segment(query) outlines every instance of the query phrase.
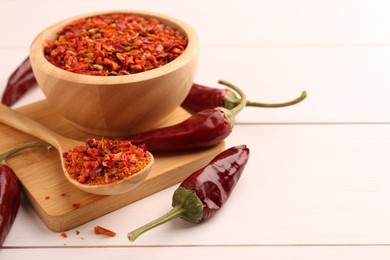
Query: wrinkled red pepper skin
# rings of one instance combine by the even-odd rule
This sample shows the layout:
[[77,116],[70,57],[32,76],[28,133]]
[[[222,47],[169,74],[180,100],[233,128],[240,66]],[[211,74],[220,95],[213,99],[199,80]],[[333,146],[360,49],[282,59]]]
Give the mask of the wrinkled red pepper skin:
[[227,89],[221,88],[213,88],[204,86],[199,84],[193,83],[189,93],[186,98],[181,105],[186,111],[192,114],[207,109],[218,107],[224,107],[224,99],[228,91]]
[[11,75],[8,80],[7,85],[3,93],[1,102],[5,105],[11,106],[23,96],[26,92],[37,84],[37,82],[32,70],[32,67],[28,56],[18,67]]
[[211,218],[227,201],[240,178],[249,159],[250,150],[245,144],[227,149],[216,156],[204,167],[194,172],[185,179],[175,191],[172,198],[172,204],[173,208],[167,213],[143,226],[128,233],[127,237],[130,241],[134,241],[138,237],[145,232],[157,226],[179,217],[193,223],[201,223]]
[[180,187],[189,190],[193,190],[202,202],[203,206],[203,210],[201,222],[202,222],[212,217],[226,202],[231,194],[241,175],[248,161],[250,152],[246,145],[239,146],[236,146],[228,149],[218,155],[206,166],[193,173],[181,183]]
[[222,111],[218,109],[207,109],[193,115],[186,120],[178,124],[152,130],[131,136],[127,138],[135,145],[140,145],[145,144],[149,151],[174,151],[188,149],[211,147],[223,141],[231,132],[231,124]]
[[19,207],[20,203],[20,199],[21,193],[19,180],[12,169],[6,165],[0,163],[0,246],[2,245],[15,220]]

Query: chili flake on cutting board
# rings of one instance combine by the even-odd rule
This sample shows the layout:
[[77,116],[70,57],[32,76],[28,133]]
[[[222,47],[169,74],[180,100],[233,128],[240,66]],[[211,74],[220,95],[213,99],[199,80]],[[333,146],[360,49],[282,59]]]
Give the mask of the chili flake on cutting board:
[[164,65],[175,59],[182,54],[186,47],[188,42],[188,38],[177,30],[167,25],[155,18],[148,18],[135,14],[128,14],[114,13],[88,17],[76,20],[70,23],[57,33],[57,38],[53,40],[47,39],[44,48],[44,54],[47,60],[58,67],[71,72],[82,74],[103,76],[114,75],[125,75],[137,73],[150,70]]
[[104,139],[99,140],[92,138],[85,141],[85,146],[77,146],[70,150],[62,154],[65,159],[65,167],[70,177],[83,184],[95,185],[100,184],[108,184],[120,181],[143,170],[150,162],[151,160],[147,153],[147,148],[143,145],[138,146],[134,145],[129,141],[123,140],[118,140]]

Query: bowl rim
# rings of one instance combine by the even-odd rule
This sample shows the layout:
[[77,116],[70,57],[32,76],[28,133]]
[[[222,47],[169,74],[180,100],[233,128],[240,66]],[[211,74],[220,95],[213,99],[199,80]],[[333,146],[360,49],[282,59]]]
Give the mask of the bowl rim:
[[[29,55],[33,69],[38,69],[47,74],[49,74],[53,77],[83,84],[113,85],[127,83],[133,83],[143,81],[150,79],[156,78],[174,71],[193,60],[199,54],[199,39],[197,34],[191,26],[179,19],[161,13],[139,10],[109,10],[85,13],[74,16],[64,19],[49,26],[44,29],[35,37],[30,46]],[[188,38],[188,43],[186,48],[183,53],[174,60],[160,67],[142,72],[128,75],[106,76],[100,76],[81,74],[67,71],[56,66],[47,61],[43,54],[43,50],[44,42],[67,24],[75,20],[86,17],[103,14],[112,14],[112,13],[135,14],[145,17],[153,17],[164,23],[169,25],[185,33]]]

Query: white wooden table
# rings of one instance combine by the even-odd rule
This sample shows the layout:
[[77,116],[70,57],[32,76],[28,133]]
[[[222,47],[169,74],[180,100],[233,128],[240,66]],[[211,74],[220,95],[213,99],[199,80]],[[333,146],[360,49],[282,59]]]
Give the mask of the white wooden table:
[[[67,238],[49,230],[27,202],[23,200],[16,220],[0,252],[0,259],[61,259],[78,258],[108,259],[114,257],[120,259],[213,259],[217,258],[234,259],[389,259],[390,249],[390,7],[389,1],[305,0],[210,1],[148,0],[138,1],[76,0],[0,0],[0,92],[4,89],[8,76],[28,54],[29,45],[35,36],[48,25],[64,18],[93,11],[123,9],[155,11],[178,17],[191,25],[198,31],[201,41],[201,58],[195,82],[216,87],[219,79],[228,80],[244,89],[251,100],[267,102],[280,102],[295,98],[305,89],[309,95],[300,105],[277,109],[246,108],[238,115],[236,128],[226,141],[227,147],[246,143],[251,148],[251,158],[239,183],[225,207],[211,220],[197,226],[180,219],[166,224],[146,233],[134,242],[129,242],[126,236],[127,232],[169,211],[174,186],[66,232]],[[45,98],[36,87],[13,106],[17,108]],[[93,234],[94,225],[101,225],[118,233],[113,239]]]

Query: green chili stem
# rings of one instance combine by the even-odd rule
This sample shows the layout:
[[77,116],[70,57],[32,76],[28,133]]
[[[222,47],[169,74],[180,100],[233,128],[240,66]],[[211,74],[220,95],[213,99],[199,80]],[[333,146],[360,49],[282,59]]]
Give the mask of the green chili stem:
[[228,82],[223,80],[219,80],[218,83],[225,85],[232,89],[240,95],[240,103],[232,109],[230,110],[233,115],[235,116],[245,107],[247,103],[247,99],[245,93],[239,88],[232,84]]
[[293,100],[287,102],[281,103],[276,103],[272,104],[256,102],[247,101],[246,106],[261,107],[272,108],[276,108],[290,106],[298,103],[302,101],[306,98],[307,94],[306,91],[303,91],[301,95],[297,98]]
[[48,150],[51,146],[49,144],[42,142],[34,142],[32,143],[26,143],[19,146],[8,151],[3,153],[4,154],[0,154],[0,163],[8,157],[24,149],[31,147],[47,147]]
[[133,231],[128,233],[127,236],[130,241],[133,241],[142,234],[147,231],[155,227],[170,221],[172,220],[183,216],[185,212],[185,208],[181,205],[177,205],[170,211],[164,215],[149,223],[136,229]]

